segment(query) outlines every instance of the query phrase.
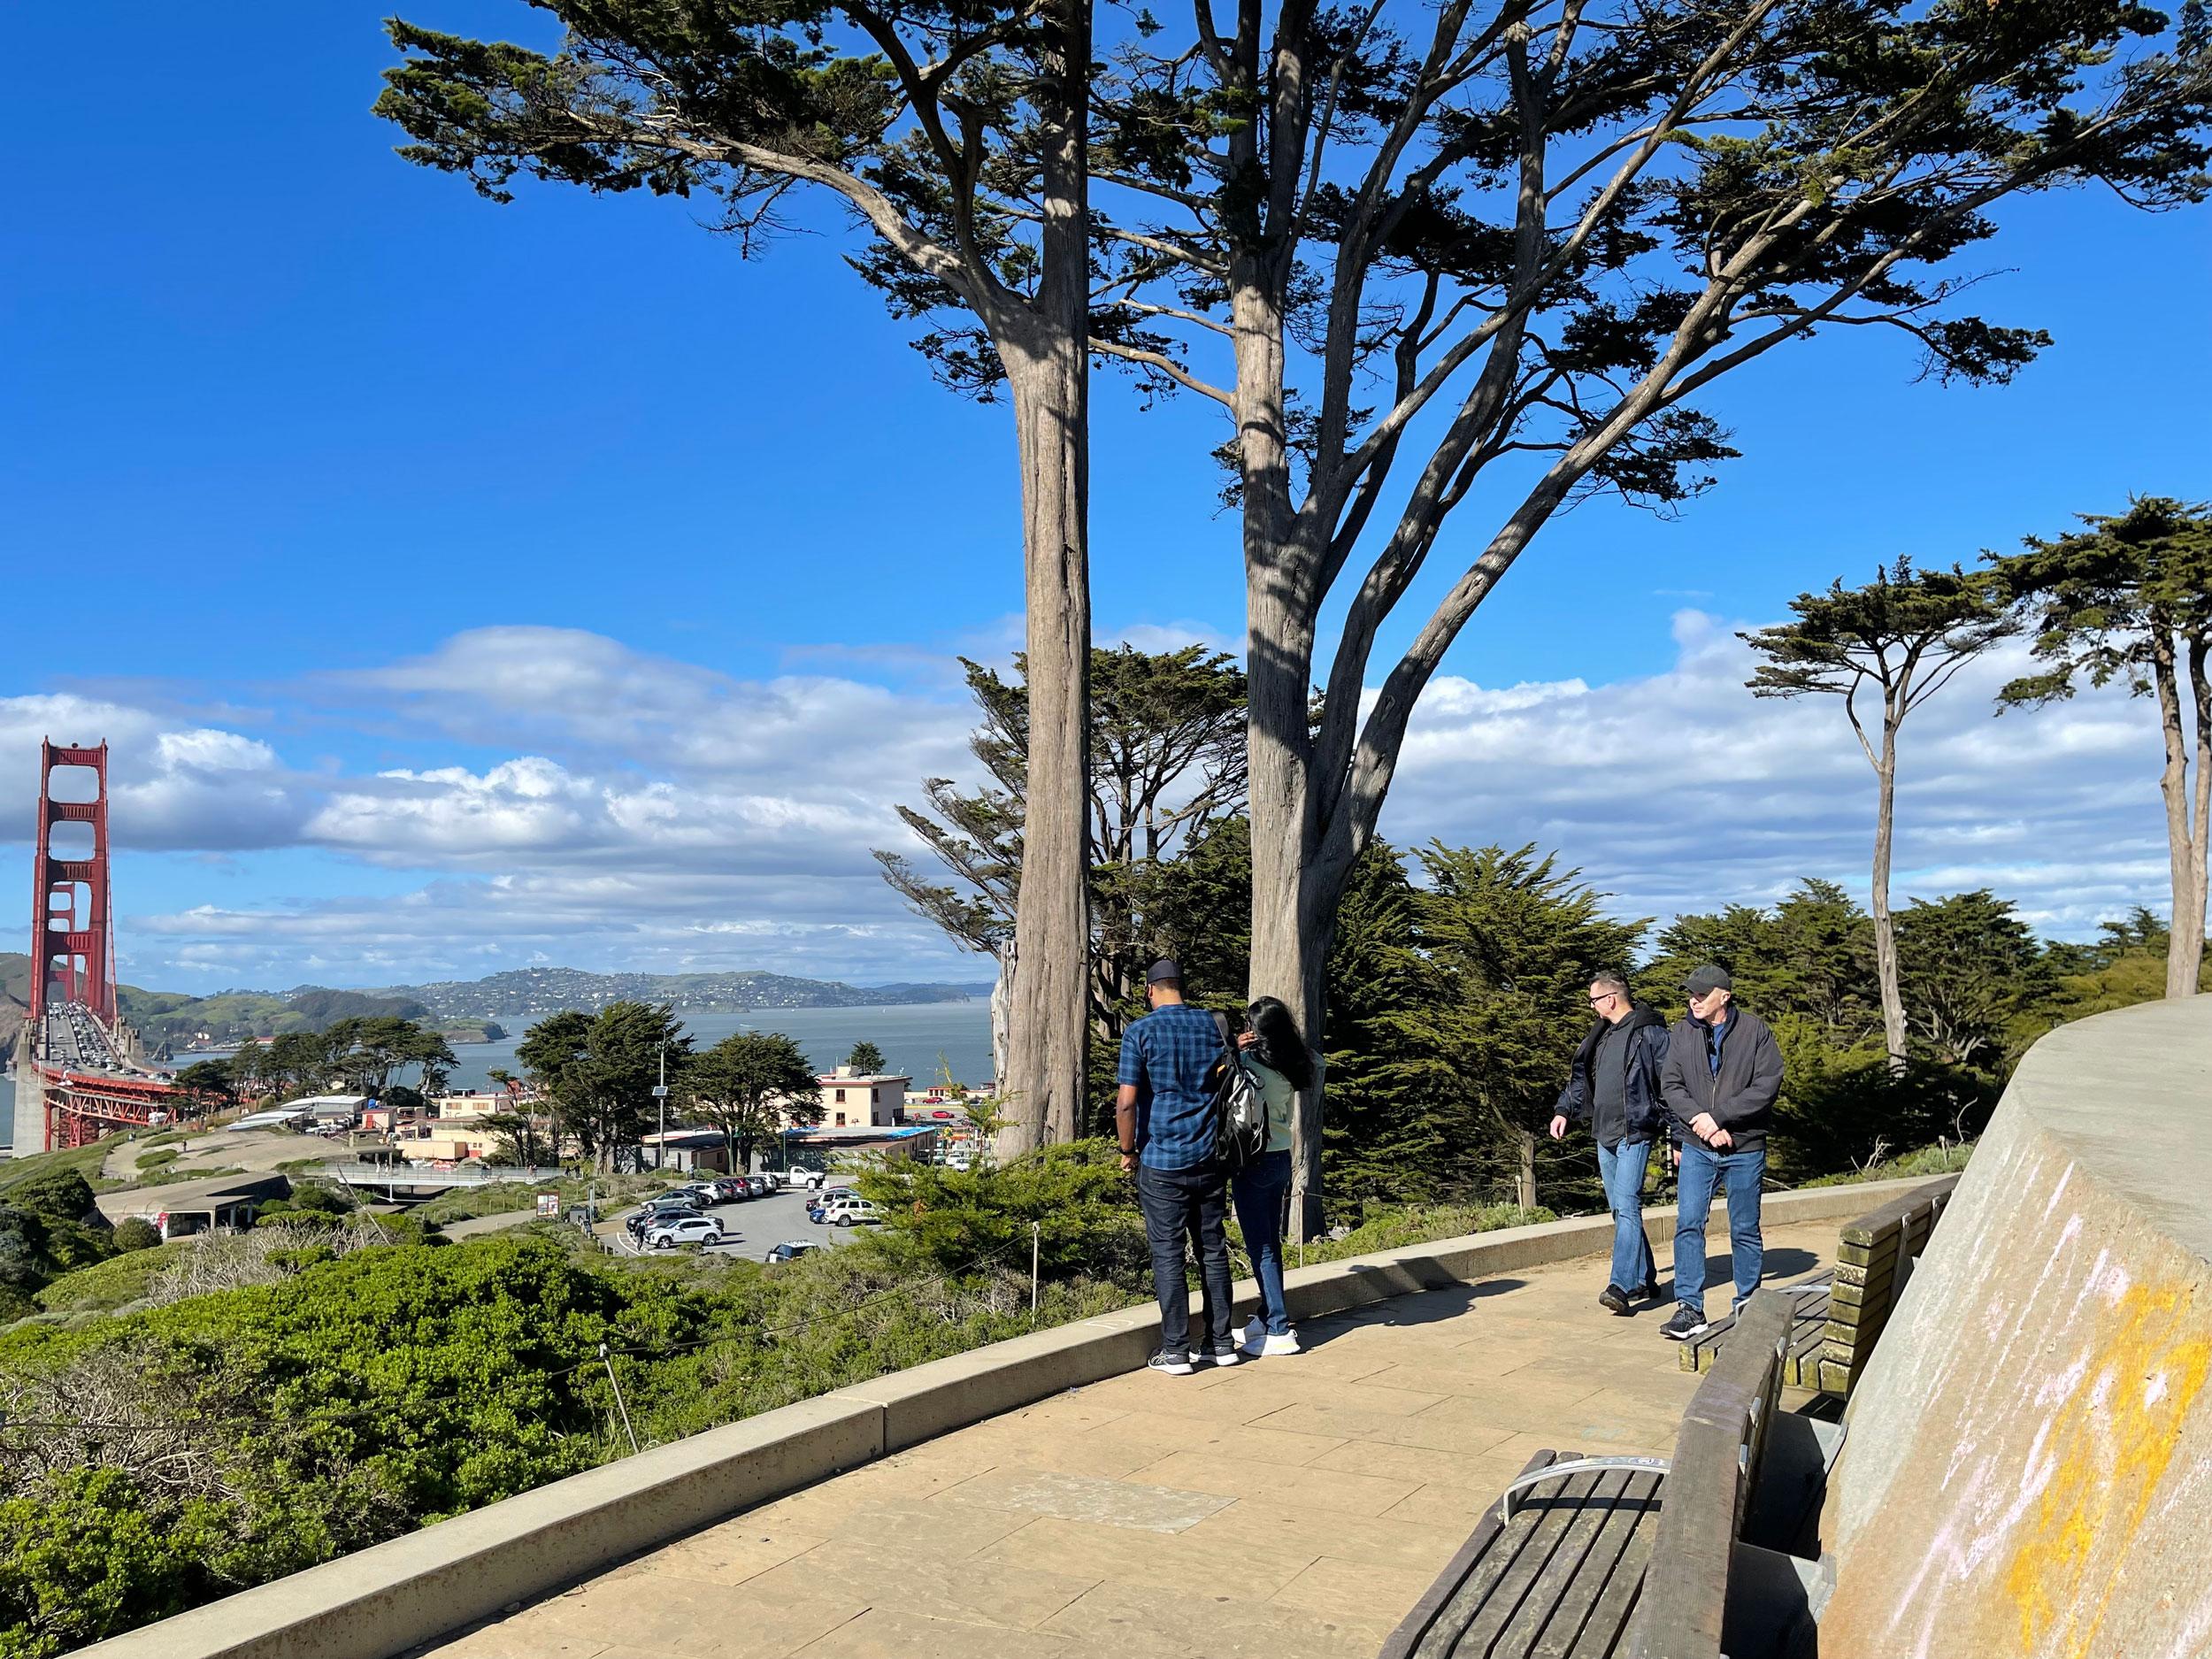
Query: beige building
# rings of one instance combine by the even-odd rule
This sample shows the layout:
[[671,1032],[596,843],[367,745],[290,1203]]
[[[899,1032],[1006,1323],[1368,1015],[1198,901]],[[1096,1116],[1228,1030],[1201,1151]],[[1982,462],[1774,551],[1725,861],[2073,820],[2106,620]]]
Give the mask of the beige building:
[[822,1127],[890,1127],[902,1121],[907,1086],[912,1081],[911,1076],[895,1074],[860,1074],[849,1066],[841,1066],[833,1072],[818,1076]]

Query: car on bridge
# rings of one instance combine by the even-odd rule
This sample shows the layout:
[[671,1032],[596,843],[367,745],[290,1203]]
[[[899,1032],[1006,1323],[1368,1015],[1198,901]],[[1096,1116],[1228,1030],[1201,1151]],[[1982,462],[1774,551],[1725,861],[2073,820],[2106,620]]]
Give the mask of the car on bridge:
[[710,1244],[721,1242],[725,1236],[719,1223],[710,1217],[687,1214],[649,1227],[643,1236],[646,1247],[655,1249],[670,1249],[685,1243]]

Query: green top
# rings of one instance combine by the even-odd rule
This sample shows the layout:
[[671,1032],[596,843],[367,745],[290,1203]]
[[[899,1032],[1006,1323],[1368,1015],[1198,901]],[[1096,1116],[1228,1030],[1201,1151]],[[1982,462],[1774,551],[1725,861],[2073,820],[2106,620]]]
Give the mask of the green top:
[[1265,1152],[1288,1151],[1292,1145],[1292,1122],[1296,1091],[1287,1077],[1247,1055],[1246,1062],[1261,1087],[1266,1103],[1268,1131]]

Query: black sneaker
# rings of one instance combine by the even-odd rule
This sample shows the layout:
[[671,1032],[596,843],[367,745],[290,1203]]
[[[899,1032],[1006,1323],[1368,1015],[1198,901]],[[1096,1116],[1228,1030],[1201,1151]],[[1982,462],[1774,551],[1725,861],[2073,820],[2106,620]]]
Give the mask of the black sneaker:
[[1194,1369],[1187,1355],[1177,1355],[1163,1351],[1153,1354],[1148,1361],[1148,1369],[1159,1373],[1174,1376],[1186,1376],[1193,1374]]
[[1709,1328],[1703,1314],[1687,1304],[1678,1304],[1676,1312],[1660,1328],[1660,1333],[1670,1340],[1680,1341],[1694,1338]]
[[1632,1294],[1637,1299],[1655,1303],[1662,1300],[1661,1287],[1657,1281],[1653,1280],[1638,1288]]
[[1631,1311],[1628,1294],[1617,1286],[1609,1284],[1598,1298],[1599,1304],[1616,1316],[1626,1316]]
[[1195,1363],[1223,1367],[1233,1366],[1241,1363],[1243,1356],[1232,1340],[1228,1346],[1219,1348],[1208,1345],[1193,1356]]

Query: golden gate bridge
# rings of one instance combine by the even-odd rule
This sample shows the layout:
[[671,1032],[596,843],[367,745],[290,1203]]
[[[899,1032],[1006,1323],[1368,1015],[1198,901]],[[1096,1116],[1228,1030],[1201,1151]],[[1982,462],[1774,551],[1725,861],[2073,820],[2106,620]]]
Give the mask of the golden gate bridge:
[[142,1063],[140,1038],[120,1016],[115,989],[108,832],[107,745],[72,746],[43,741],[34,860],[34,902],[28,1009],[15,1054],[14,1156],[84,1144],[120,1129],[162,1123],[188,1099],[168,1077]]

